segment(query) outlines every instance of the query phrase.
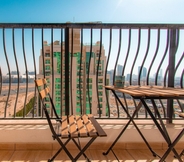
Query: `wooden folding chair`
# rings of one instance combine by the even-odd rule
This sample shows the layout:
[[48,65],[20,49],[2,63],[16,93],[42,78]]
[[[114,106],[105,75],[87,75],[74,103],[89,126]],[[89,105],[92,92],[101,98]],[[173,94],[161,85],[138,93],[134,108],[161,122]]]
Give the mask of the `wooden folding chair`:
[[[170,145],[167,150],[164,154],[160,160],[160,162],[163,162],[172,150],[179,141],[184,134],[184,127],[182,130],[175,139]],[[180,117],[184,118],[184,113],[179,112],[175,112],[175,114],[176,114]],[[184,155],[184,148],[183,150],[180,154],[178,158],[180,158],[180,159],[177,160],[182,161],[181,159],[181,156]],[[177,158],[176,155],[175,157]]]
[[[78,158],[82,155],[88,160],[86,161],[90,161],[89,159],[84,152],[86,151],[86,150],[92,143],[97,137],[103,137],[107,136],[106,134],[94,117],[90,114],[85,114],[80,116],[74,115],[63,116],[60,118],[57,113],[52,99],[49,93],[49,87],[47,87],[47,84],[46,79],[37,79],[39,80],[35,80],[36,86],[38,90],[43,106],[43,109],[49,125],[51,132],[52,132],[52,136],[54,140],[57,140],[61,147],[59,149],[52,158],[47,161],[50,162],[54,160],[56,156],[60,153],[62,149],[65,151],[68,156],[72,161],[72,162],[76,162]],[[52,109],[56,118],[57,126],[57,130],[55,127],[52,122],[49,114],[44,101],[47,96],[48,96],[51,104]],[[74,158],[69,151],[66,146],[70,140],[72,140],[79,150],[79,152]],[[81,147],[80,142],[80,138],[89,138],[89,140],[83,148]],[[76,138],[78,138],[78,142],[77,143]],[[62,141],[65,139],[65,142]]]

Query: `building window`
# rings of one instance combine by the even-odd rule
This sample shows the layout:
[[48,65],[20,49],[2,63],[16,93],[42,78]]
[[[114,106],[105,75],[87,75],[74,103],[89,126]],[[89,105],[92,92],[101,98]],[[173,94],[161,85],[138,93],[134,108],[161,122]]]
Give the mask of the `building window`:
[[59,97],[54,98],[56,99],[56,102],[61,101],[61,98]]
[[55,84],[55,89],[61,89],[61,85],[59,84]]
[[103,86],[102,85],[98,85],[98,89],[102,90],[103,88]]
[[55,81],[56,83],[60,83],[61,81],[61,79],[60,78],[56,78]]
[[88,78],[87,81],[87,83],[92,83],[92,78]]
[[50,57],[50,53],[45,53],[45,57]]
[[55,94],[57,95],[61,95],[61,91],[56,91]]
[[97,110],[97,114],[102,114],[102,110]]
[[46,65],[45,68],[45,70],[50,70],[50,66]]
[[50,60],[45,60],[45,64],[50,64]]
[[46,76],[50,76],[50,72],[46,72],[45,74]]

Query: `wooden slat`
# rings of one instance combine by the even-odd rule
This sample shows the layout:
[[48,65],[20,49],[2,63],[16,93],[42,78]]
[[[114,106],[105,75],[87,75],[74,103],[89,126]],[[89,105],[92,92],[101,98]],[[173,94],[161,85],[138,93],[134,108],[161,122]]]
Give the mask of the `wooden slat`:
[[77,125],[76,124],[75,120],[74,115],[72,115],[68,117],[69,121],[69,129],[71,137],[71,138],[75,138],[78,137]]
[[174,91],[162,89],[155,89],[153,90],[157,93],[160,93],[160,96],[169,97],[175,96],[179,96],[177,92],[176,94]]
[[90,114],[88,116],[93,125],[97,131],[98,135],[102,137],[108,136],[107,135],[105,132],[96,120],[93,116],[94,115]]
[[83,122],[82,121],[80,116],[76,116],[76,121],[78,129],[78,130],[80,137],[87,137],[88,135],[85,127]]
[[62,116],[62,120],[61,131],[61,138],[68,138],[69,137],[68,126],[67,116]]
[[130,90],[122,89],[117,89],[117,91],[128,94],[132,96],[141,96],[143,95],[139,92],[134,91]]
[[48,87],[40,91],[40,95],[43,100],[47,95],[49,92],[49,88]]
[[87,115],[83,115],[82,118],[85,125],[87,129],[89,136],[94,137],[98,136],[97,135],[97,132],[93,125],[91,123],[88,119]]
[[154,97],[159,96],[166,97],[167,96],[168,97],[175,96],[175,94],[170,92],[169,94],[168,92],[164,90],[151,89],[149,90],[139,90],[142,91],[143,94],[144,92],[145,96],[149,96],[153,97],[156,96]]
[[35,80],[35,81],[37,85],[37,86],[41,86],[47,83],[46,79],[39,79]]
[[174,113],[177,114],[179,116],[184,118],[184,113],[176,112]]
[[163,97],[171,97],[184,96],[184,91],[183,89],[179,89],[170,87],[152,86],[132,86],[121,88],[116,88],[113,86],[105,86],[106,89],[117,91],[128,94],[135,97],[145,96],[152,97],[160,96]]

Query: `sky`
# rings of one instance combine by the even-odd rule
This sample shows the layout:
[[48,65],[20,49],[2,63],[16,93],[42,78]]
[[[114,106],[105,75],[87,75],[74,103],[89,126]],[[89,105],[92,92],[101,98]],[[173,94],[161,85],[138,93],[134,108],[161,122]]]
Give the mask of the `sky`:
[[0,0],[0,23],[11,23],[25,22],[36,23],[64,23],[68,21],[73,22],[84,22],[99,21],[111,23],[148,23],[180,23],[184,22],[183,10],[184,2],[183,0]]
[[[100,21],[103,23],[141,23],[145,24],[152,23],[150,24],[158,23],[165,24],[163,23],[172,24],[184,24],[184,18],[183,14],[184,0],[0,0],[0,23],[64,23],[69,21],[74,23],[83,22],[95,22]],[[20,66],[24,66],[22,46],[22,40],[21,36],[22,32],[17,29],[16,28],[15,35],[17,41],[15,45],[18,55],[19,55]],[[8,57],[13,57],[12,40],[12,30],[5,30],[6,39],[7,43],[6,44],[7,49]],[[25,51],[27,55],[27,60],[31,59],[32,53],[28,54],[31,50],[31,44],[26,38],[27,37],[31,36],[31,31],[27,30],[26,29],[25,33]],[[2,43],[2,30],[0,30],[0,56],[3,52],[4,51]],[[39,57],[41,44],[36,43],[35,47],[37,55],[37,59]],[[118,31],[113,31],[113,40],[117,41],[119,40],[118,35],[119,37]],[[35,39],[41,40],[41,31],[37,30],[39,31],[35,31]],[[113,43],[112,48],[117,55],[118,51],[117,52],[118,47]],[[6,64],[4,55],[4,60],[0,59],[0,66],[2,67]],[[104,42],[105,46],[106,54],[108,51],[108,42]],[[58,32],[54,30],[54,40],[57,39]],[[127,45],[128,44],[124,43],[125,48],[122,47],[124,53],[126,53]],[[136,54],[136,45],[135,48],[130,48],[133,50],[132,53]],[[160,49],[160,53],[163,53],[165,45],[163,43],[163,49]],[[152,56],[156,47],[151,47],[154,49],[150,53]],[[32,66],[33,62],[27,61],[28,65]],[[11,63],[13,67],[10,69],[15,69],[15,63]],[[147,32],[143,31],[143,35],[147,36]],[[145,54],[145,48],[140,50]],[[183,47],[179,53],[181,56],[182,54]],[[155,34],[153,30],[152,35],[153,39]],[[133,31],[135,32],[135,37],[137,37],[137,31]],[[127,33],[124,33],[126,39],[127,38]],[[44,31],[45,33],[49,33],[51,31]],[[144,46],[146,41],[142,40]],[[135,45],[137,40],[133,40]],[[98,36],[95,41],[99,40]],[[44,34],[49,36],[51,34]],[[90,43],[87,41],[83,43]],[[23,69],[22,74],[25,68],[21,68]],[[9,44],[10,48],[7,48]],[[184,31],[183,34],[182,32],[184,39]],[[184,42],[183,40],[179,42]]]

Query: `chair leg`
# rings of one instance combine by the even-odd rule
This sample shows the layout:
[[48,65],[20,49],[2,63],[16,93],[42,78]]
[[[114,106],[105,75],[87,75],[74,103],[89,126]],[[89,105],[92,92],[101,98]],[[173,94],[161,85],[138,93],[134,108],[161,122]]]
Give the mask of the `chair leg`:
[[[81,151],[81,146],[80,146],[80,143],[79,144],[75,141],[75,139],[72,139],[74,143],[74,142],[78,149]],[[89,161],[89,158],[87,157],[86,154],[83,152],[83,155]],[[80,142],[80,141],[79,142]]]
[[[61,147],[52,157],[52,158],[48,160],[48,162],[52,162],[62,150],[64,148]],[[66,147],[66,144],[72,139],[68,139],[64,144]]]
[[[78,160],[78,159],[82,154],[84,155],[84,153],[86,150],[92,143],[96,139],[96,137],[91,138],[90,141],[81,149],[77,156],[74,158],[75,162]],[[89,158],[86,159],[90,162]],[[79,146],[76,146],[79,147]],[[86,156],[86,157],[88,157]],[[78,144],[77,144],[78,145]]]

